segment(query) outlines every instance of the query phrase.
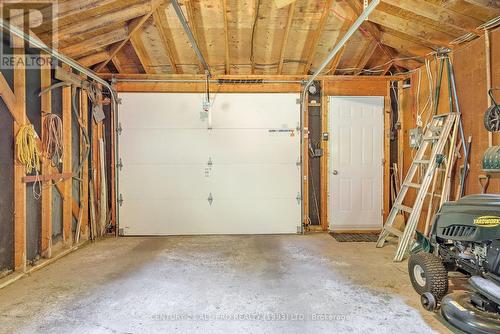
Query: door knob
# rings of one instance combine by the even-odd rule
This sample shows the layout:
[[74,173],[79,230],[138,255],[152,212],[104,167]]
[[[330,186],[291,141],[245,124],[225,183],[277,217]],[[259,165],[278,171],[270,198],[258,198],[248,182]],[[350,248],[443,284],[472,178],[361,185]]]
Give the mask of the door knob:
[[338,175],[338,170],[333,170],[332,174],[333,172],[333,175]]

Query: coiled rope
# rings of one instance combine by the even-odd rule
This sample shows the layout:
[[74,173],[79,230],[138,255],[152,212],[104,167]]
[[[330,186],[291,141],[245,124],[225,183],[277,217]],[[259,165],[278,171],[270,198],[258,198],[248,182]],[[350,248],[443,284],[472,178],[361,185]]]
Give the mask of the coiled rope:
[[25,166],[27,174],[36,173],[36,180],[33,186],[33,196],[38,200],[41,196],[41,183],[39,179],[40,165],[40,158],[41,154],[36,144],[38,136],[33,126],[34,125],[22,125],[20,128],[16,136],[16,146],[17,160]]
[[62,122],[61,118],[58,115],[50,113],[44,113],[44,119],[43,126],[44,130],[43,132],[44,134],[42,142],[42,149],[45,156],[48,160],[50,160],[53,166],[56,166],[62,162],[63,143]]

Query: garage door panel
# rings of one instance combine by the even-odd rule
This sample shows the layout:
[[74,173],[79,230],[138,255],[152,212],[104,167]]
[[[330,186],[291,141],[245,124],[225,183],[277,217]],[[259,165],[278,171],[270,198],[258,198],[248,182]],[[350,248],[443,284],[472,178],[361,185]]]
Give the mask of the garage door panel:
[[300,180],[296,177],[298,168],[295,164],[291,165],[279,165],[258,164],[254,165],[214,165],[212,169],[212,177],[219,181],[214,183],[212,192],[215,198],[230,199],[230,198],[247,199],[270,199],[268,200],[288,198],[295,199],[300,185]]
[[[153,128],[188,129],[193,128],[206,129],[206,121],[200,120],[200,114],[203,104],[203,94],[180,94],[184,98],[171,98],[165,95],[169,94],[147,93],[121,93],[122,105],[135,112],[120,112],[120,120],[123,129],[136,128],[145,128],[149,129]],[[125,109],[121,107],[120,111]]]
[[298,94],[254,94],[216,94],[211,111],[213,129],[208,129],[207,119],[201,121],[200,116],[203,94],[134,94],[123,94],[119,117],[123,130],[120,137],[119,148],[123,166],[120,174],[120,192],[124,201],[120,209],[120,229],[126,235],[248,234],[271,233],[296,233],[300,222],[300,206],[296,196],[300,191],[300,170],[297,164],[300,154],[300,137],[296,132],[300,111],[296,101]]
[[299,156],[297,149],[299,142],[298,137],[287,132],[281,133],[268,132],[270,130],[235,130],[213,130],[210,136],[210,141],[211,157],[214,163],[220,163],[225,164],[229,163],[252,164],[258,164],[269,163],[274,164],[279,163],[284,164],[288,163],[295,164],[298,160]]
[[[165,200],[158,200],[126,200],[120,212],[121,218],[121,226],[125,235],[178,235],[197,234],[208,229],[212,224],[211,208],[207,200],[177,200],[173,199]],[[192,210],[195,206],[196,210]],[[146,211],[147,215],[143,215]]]
[[121,147],[123,147],[121,155],[124,164],[204,164],[208,162],[210,147],[210,143],[209,134],[206,129],[200,130],[177,130],[155,129],[129,129],[123,131],[120,140]]
[[125,166],[120,173],[122,192],[127,194],[127,199],[140,199],[146,196],[151,199],[155,200],[166,199],[206,199],[213,186],[213,180],[205,174],[206,166],[200,165],[149,165],[135,165]]
[[[296,128],[298,125],[298,117],[289,111],[293,110],[299,110],[299,105],[295,102],[299,98],[299,94],[223,94],[215,96],[212,111],[213,128],[220,128],[256,129],[279,128]],[[289,98],[283,98],[285,95],[289,95]]]

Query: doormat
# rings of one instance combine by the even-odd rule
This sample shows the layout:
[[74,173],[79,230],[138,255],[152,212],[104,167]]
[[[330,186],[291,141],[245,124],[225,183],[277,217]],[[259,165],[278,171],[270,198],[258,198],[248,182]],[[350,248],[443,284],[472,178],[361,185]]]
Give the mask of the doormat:
[[347,233],[331,233],[330,235],[334,238],[339,242],[377,242],[379,235],[380,234],[366,233],[368,234]]

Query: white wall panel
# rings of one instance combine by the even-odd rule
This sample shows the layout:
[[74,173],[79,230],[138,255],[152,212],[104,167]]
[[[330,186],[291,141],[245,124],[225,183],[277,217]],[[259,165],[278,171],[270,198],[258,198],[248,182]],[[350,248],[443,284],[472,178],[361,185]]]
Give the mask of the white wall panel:
[[[212,94],[212,129],[207,129],[207,120],[201,117],[203,94],[166,94],[130,93],[121,95],[122,103],[119,113],[119,120],[123,129],[120,139],[120,156],[124,165],[120,174],[120,189],[124,202],[120,210],[120,225],[125,235],[228,234],[269,233],[296,233],[300,222],[300,206],[296,198],[300,190],[300,169],[296,166],[300,153],[300,142],[296,129],[299,123],[300,112],[296,94]],[[210,194],[214,200],[211,206],[208,200]]]

